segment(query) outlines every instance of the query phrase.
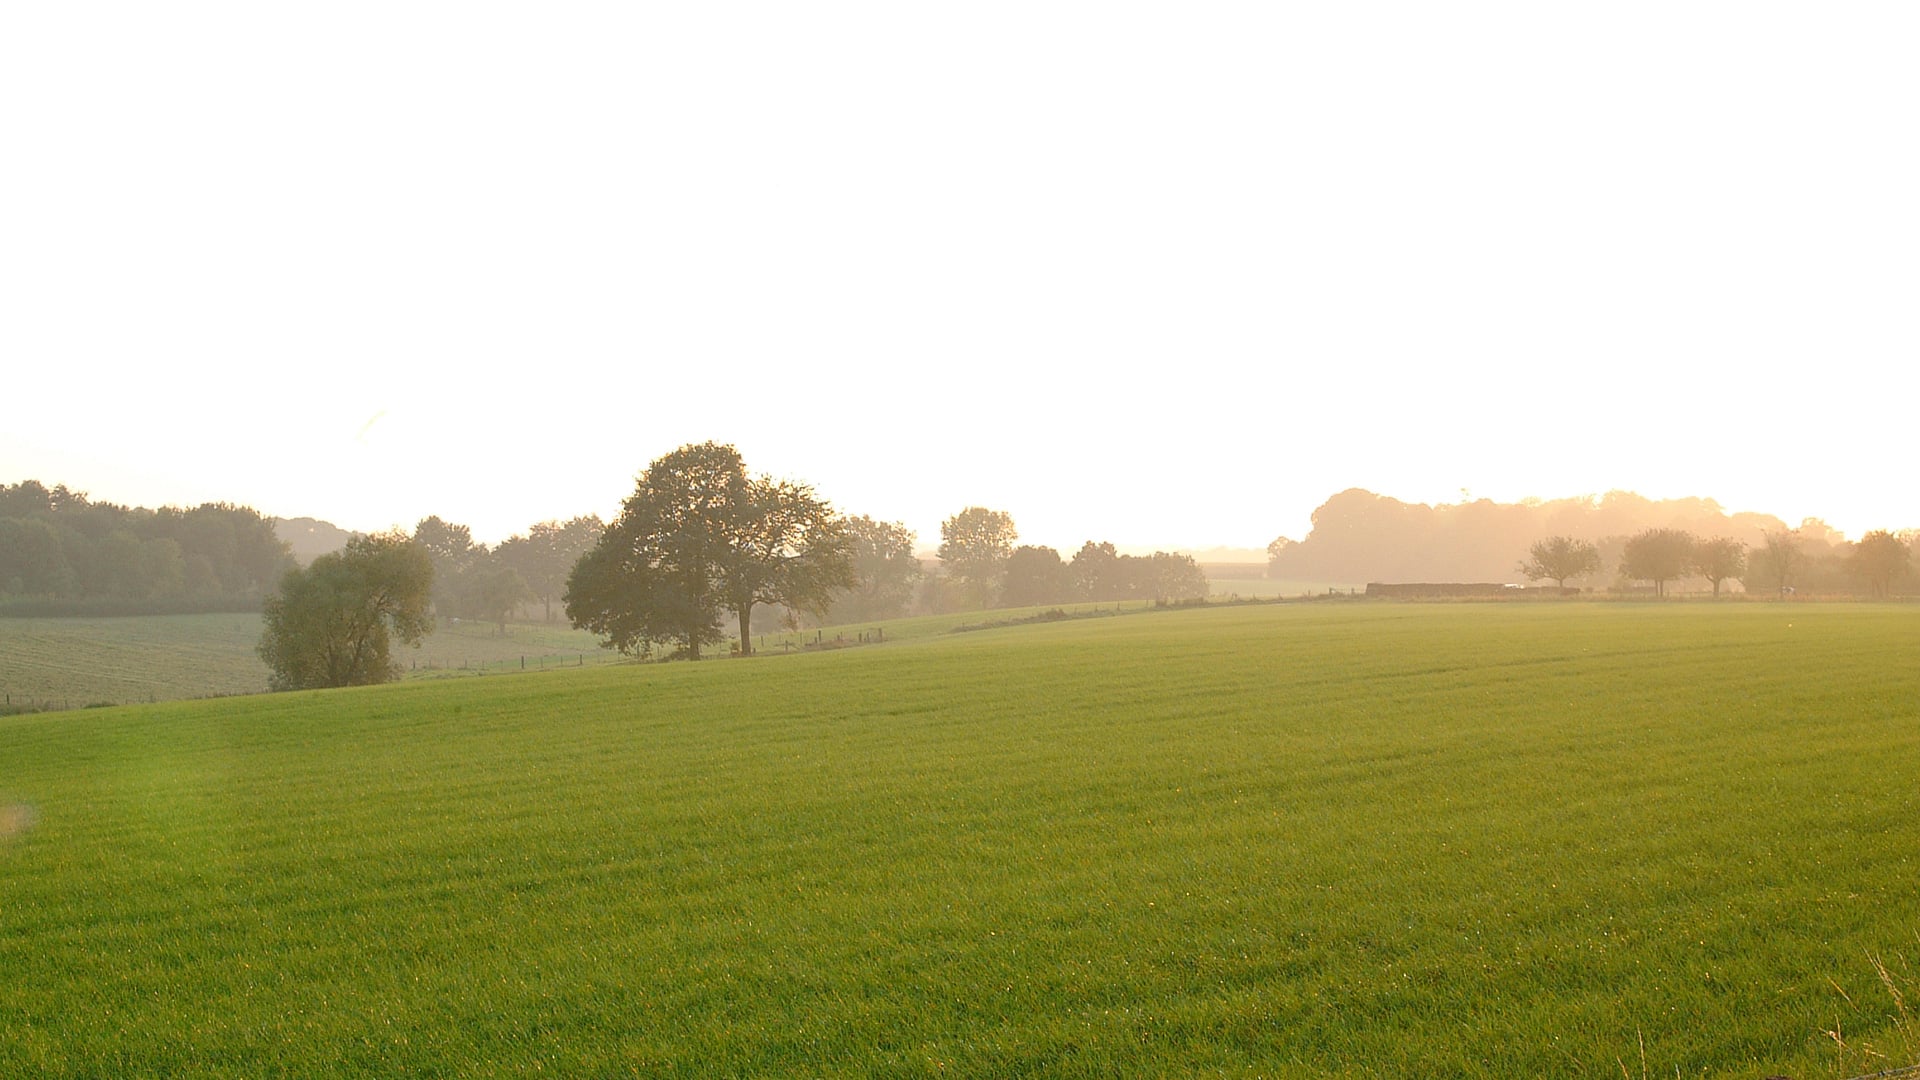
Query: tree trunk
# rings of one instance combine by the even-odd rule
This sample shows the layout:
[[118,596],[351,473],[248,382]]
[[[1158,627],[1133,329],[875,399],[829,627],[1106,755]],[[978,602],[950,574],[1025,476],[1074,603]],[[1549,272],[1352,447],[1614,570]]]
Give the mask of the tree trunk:
[[740,655],[745,656],[751,655],[750,619],[753,602],[749,600],[739,606]]

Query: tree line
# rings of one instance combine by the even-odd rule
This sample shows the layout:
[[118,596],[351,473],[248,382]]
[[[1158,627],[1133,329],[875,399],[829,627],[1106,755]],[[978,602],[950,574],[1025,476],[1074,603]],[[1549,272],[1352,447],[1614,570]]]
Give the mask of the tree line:
[[232,610],[257,610],[292,557],[276,535],[271,521],[249,508],[223,503],[153,510],[94,501],[61,485],[49,489],[36,480],[0,486],[0,610],[50,614]]
[[[1914,533],[1879,529],[1854,543],[1816,517],[1792,526],[1772,515],[1728,512],[1709,498],[1654,500],[1629,492],[1504,504],[1482,499],[1448,506],[1408,503],[1353,488],[1330,498],[1313,513],[1311,530],[1303,541],[1280,536],[1268,548],[1268,575],[1289,580],[1334,582],[1503,581],[1538,555],[1531,548],[1544,537],[1593,546],[1594,562],[1564,579],[1588,588],[1631,589],[1638,581],[1662,594],[1679,581],[1701,582],[1719,592],[1736,582],[1750,592],[1794,591],[1799,595],[1893,595],[1920,591],[1920,578],[1911,559],[1887,569],[1892,543],[1912,552]],[[1681,533],[1663,542],[1640,540],[1630,560],[1627,546],[1649,533]],[[1556,580],[1559,575],[1543,574],[1534,580]]]
[[[1766,531],[1761,545],[1750,551],[1747,544],[1729,537],[1699,537],[1683,529],[1648,529],[1621,542],[1615,567],[1619,580],[1648,582],[1656,595],[1665,596],[1668,583],[1691,576],[1708,582],[1717,598],[1728,580],[1739,580],[1748,591],[1793,595],[1811,579],[1826,593],[1839,592],[1839,578],[1877,598],[1888,598],[1900,587],[1914,584],[1913,540],[1885,530],[1872,530],[1855,543],[1819,548],[1799,528]],[[1600,575],[1610,564],[1597,544],[1560,534],[1534,542],[1518,570],[1532,580],[1551,579],[1564,589],[1568,581]]]

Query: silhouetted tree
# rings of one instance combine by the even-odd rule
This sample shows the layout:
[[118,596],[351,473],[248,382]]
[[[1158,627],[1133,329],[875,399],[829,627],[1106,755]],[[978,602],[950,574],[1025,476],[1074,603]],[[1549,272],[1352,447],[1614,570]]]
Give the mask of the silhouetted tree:
[[923,576],[923,569],[914,552],[915,534],[903,524],[879,522],[867,515],[846,519],[844,525],[850,548],[854,584],[833,596],[829,610],[833,618],[853,622],[892,618],[901,614],[913,597],[916,585]]
[[1075,554],[1069,566],[1069,577],[1079,597],[1096,602],[1122,599],[1128,592],[1128,583],[1120,567],[1120,558],[1113,543],[1087,541]]
[[1134,579],[1136,594],[1155,601],[1204,600],[1210,593],[1210,583],[1197,563],[1188,555],[1163,552],[1155,552],[1145,558],[1121,557],[1122,566],[1132,562],[1136,568],[1130,576]]
[[58,597],[70,596],[78,591],[78,579],[64,551],[60,530],[49,520],[39,517],[26,518],[0,518],[0,591],[13,596]]
[[414,643],[433,626],[428,610],[433,570],[425,551],[400,533],[354,538],[342,551],[317,557],[307,569],[291,568],[282,577],[278,593],[266,599],[263,614],[263,634],[257,650],[269,668],[271,688],[278,690],[359,685],[390,681],[398,676],[398,667],[390,657],[391,640]]
[[688,657],[698,659],[702,646],[724,640],[719,628],[723,611],[732,610],[739,618],[742,654],[751,652],[751,612],[758,603],[780,603],[800,609],[820,605],[833,590],[852,584],[851,564],[846,537],[830,507],[803,484],[749,477],[735,447],[710,442],[685,446],[654,461],[641,475],[617,518],[569,576],[564,602],[571,623],[599,634],[623,652],[648,651],[654,642],[678,641]]
[[496,624],[498,634],[505,636],[507,622],[516,607],[533,595],[519,572],[499,559],[498,555],[488,555],[469,571],[465,599],[468,610]]
[[1796,574],[1803,560],[1803,539],[1798,529],[1778,529],[1763,532],[1764,545],[1749,562],[1749,581],[1763,581],[1769,584],[1777,595],[1784,595],[1794,583]]
[[534,598],[544,604],[544,621],[551,622],[553,618],[552,602],[563,592],[569,574],[578,560],[598,542],[606,527],[596,514],[572,518],[564,523],[551,520],[533,524],[525,535],[516,535],[501,542],[496,551],[502,561],[520,574]]
[[950,577],[964,585],[982,608],[990,606],[1018,534],[1011,516],[1004,512],[978,507],[969,507],[942,522],[942,542],[937,552]]
[[1727,579],[1739,577],[1746,570],[1747,546],[1731,538],[1720,537],[1696,542],[1691,559],[1691,568],[1711,583],[1716,598],[1720,595],[1721,583]]
[[1654,584],[1656,595],[1664,596],[1665,582],[1683,577],[1690,565],[1695,541],[1691,532],[1675,529],[1648,529],[1627,540],[1621,563],[1621,572],[1630,579],[1650,581]]
[[434,569],[432,603],[437,614],[443,617],[472,614],[466,595],[470,586],[466,576],[486,552],[485,547],[473,543],[469,526],[450,523],[434,514],[416,523],[412,539],[427,555]]
[[1280,575],[1282,563],[1287,559],[1287,552],[1297,543],[1288,537],[1280,536],[1270,542],[1266,549],[1268,560],[1266,573],[1268,577],[1276,577]]
[[1067,602],[1073,591],[1067,565],[1054,548],[1041,546],[1019,546],[1012,551],[1006,563],[1000,605],[1007,607],[1022,607]]
[[817,497],[808,485],[762,477],[748,479],[745,499],[732,521],[732,552],[722,567],[721,582],[726,599],[738,618],[740,654],[751,655],[751,613],[756,604],[780,604],[794,610],[817,614],[825,610],[836,592],[853,586],[852,544],[832,506]]
[[274,534],[270,523],[248,508],[211,503],[186,510],[169,507],[153,510],[95,502],[60,485],[51,491],[35,481],[0,487],[0,596],[72,601],[134,601],[163,608],[220,606],[232,610],[256,609],[288,561],[287,549]]
[[1531,580],[1551,579],[1563,590],[1568,579],[1585,576],[1598,571],[1602,565],[1599,550],[1591,543],[1568,536],[1553,536],[1534,542],[1529,549],[1529,559],[1520,564],[1519,571]]
[[1881,599],[1889,595],[1893,584],[1908,568],[1910,560],[1910,548],[1899,538],[1887,530],[1875,530],[1867,533],[1856,543],[1847,559],[1849,571],[1867,584],[1872,595]]

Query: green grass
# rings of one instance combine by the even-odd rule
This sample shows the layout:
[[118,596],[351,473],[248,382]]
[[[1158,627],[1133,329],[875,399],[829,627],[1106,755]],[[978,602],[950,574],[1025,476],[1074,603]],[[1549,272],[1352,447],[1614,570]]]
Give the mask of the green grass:
[[927,637],[874,648],[698,665],[635,666],[10,718],[0,730],[0,897],[0,1075],[720,1075],[1849,1076],[1914,1058],[1875,961],[1908,993],[1919,956],[1920,611],[1887,605],[1312,605],[1186,610]]
[[435,631],[423,637],[417,646],[395,646],[391,655],[403,668],[403,678],[429,678],[452,674],[533,671],[603,664],[623,660],[618,654],[602,648],[596,636],[570,627],[563,621],[554,623],[509,623],[503,635],[495,624],[470,620],[441,620]]
[[[135,703],[260,693],[268,688],[268,670],[255,651],[262,630],[258,614],[195,615],[82,618],[0,618],[0,711]],[[396,646],[392,654],[408,679],[566,668],[618,662],[624,658],[601,648],[595,636],[560,624],[510,623],[504,636],[490,623],[448,620],[422,639],[418,647]]]
[[1256,577],[1233,578],[1216,577],[1209,579],[1211,595],[1217,598],[1235,597],[1251,599],[1258,598],[1292,598],[1323,595],[1332,592],[1344,593],[1353,592],[1364,594],[1365,584],[1342,584],[1285,580]]
[[85,618],[0,618],[0,706],[62,708],[263,692],[267,686],[267,669],[253,651],[261,633],[258,614],[207,614]]

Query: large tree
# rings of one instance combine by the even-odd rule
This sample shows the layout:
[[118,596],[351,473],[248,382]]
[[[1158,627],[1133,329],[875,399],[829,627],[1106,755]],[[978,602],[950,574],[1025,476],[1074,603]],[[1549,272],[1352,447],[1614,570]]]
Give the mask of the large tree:
[[342,551],[320,556],[307,569],[291,568],[282,576],[278,593],[266,599],[263,614],[264,631],[257,650],[270,669],[270,687],[279,690],[370,684],[391,681],[399,672],[389,653],[392,640],[412,644],[433,628],[429,608],[433,569],[426,552],[399,532],[352,538]]
[[1889,595],[1895,582],[1904,574],[1910,564],[1910,548],[1899,537],[1884,529],[1867,532],[1854,546],[1847,558],[1848,570],[1867,584],[1873,596],[1883,598]]
[[1656,595],[1663,596],[1666,582],[1683,577],[1690,567],[1696,541],[1693,535],[1685,530],[1663,528],[1645,530],[1629,539],[1624,548],[1620,570],[1629,579],[1650,581],[1654,586]]
[[1537,541],[1529,549],[1529,559],[1519,565],[1520,572],[1532,580],[1552,579],[1563,590],[1568,579],[1589,575],[1599,570],[1602,564],[1599,552],[1595,544],[1566,535],[1556,535]]
[[943,522],[941,527],[942,541],[937,552],[949,576],[964,586],[982,608],[990,606],[1018,534],[1010,514],[980,507],[968,507]]
[[853,582],[845,534],[830,506],[803,484],[749,476],[735,447],[710,442],[682,447],[650,463],[617,518],[569,576],[564,602],[571,623],[603,635],[622,652],[647,651],[653,643],[678,642],[685,655],[697,660],[703,646],[721,641],[720,621],[729,609],[739,618],[742,654],[751,652],[751,608],[760,603],[780,603],[799,608],[820,606],[831,592]]
[[1740,576],[1746,570],[1747,554],[1746,545],[1732,538],[1720,537],[1696,542],[1691,560],[1692,569],[1711,583],[1716,599],[1720,594],[1722,581]]
[[850,538],[829,504],[817,497],[808,485],[758,476],[747,481],[745,500],[733,521],[732,550],[721,571],[722,591],[738,620],[741,655],[751,654],[751,612],[756,604],[780,604],[797,611],[819,613],[826,609],[835,593],[855,585]]

